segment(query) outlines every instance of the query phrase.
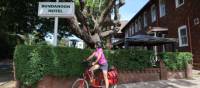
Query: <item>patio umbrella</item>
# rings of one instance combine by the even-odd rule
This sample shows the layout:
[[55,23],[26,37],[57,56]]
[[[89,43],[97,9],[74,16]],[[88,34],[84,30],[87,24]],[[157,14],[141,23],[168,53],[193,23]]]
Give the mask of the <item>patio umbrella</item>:
[[173,43],[177,42],[175,38],[168,38],[156,37],[148,35],[134,35],[136,36],[128,37],[126,38],[125,41],[126,42],[129,44],[135,45],[138,46],[147,46],[145,45],[151,46],[160,45]]
[[[158,37],[147,35],[134,35],[136,36],[129,37],[125,39],[125,44],[127,45],[132,44],[130,45],[141,46],[154,46],[168,44],[172,44],[178,41],[175,40],[177,39],[171,38],[166,38]],[[157,61],[157,50],[155,50],[155,53],[156,57],[155,57]]]

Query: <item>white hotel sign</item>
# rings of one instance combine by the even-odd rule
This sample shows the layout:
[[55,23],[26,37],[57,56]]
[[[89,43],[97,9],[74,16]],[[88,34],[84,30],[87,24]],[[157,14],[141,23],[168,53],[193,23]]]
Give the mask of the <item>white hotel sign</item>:
[[72,2],[39,2],[38,15],[38,16],[45,17],[54,17],[69,18],[74,16],[74,3]]

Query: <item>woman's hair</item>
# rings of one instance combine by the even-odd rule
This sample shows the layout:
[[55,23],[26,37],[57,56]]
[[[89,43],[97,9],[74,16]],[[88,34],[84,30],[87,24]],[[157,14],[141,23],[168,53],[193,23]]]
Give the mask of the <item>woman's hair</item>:
[[102,48],[102,43],[99,41],[98,40],[95,44],[98,48]]

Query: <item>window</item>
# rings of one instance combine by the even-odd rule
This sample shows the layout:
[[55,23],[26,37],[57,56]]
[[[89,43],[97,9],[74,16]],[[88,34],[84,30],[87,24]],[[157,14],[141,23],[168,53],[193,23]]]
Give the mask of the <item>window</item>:
[[166,15],[166,10],[165,7],[166,9],[165,4],[165,0],[159,0],[159,4],[160,16],[161,17]]
[[136,19],[135,26],[135,33],[138,32],[138,24]]
[[200,22],[199,23],[199,18],[195,18],[194,21],[194,25],[198,25]]
[[132,36],[132,29],[130,24],[129,29],[129,37]]
[[81,48],[82,46],[82,44],[78,44],[78,47]]
[[177,8],[184,4],[184,0],[175,0],[176,5],[176,9]]
[[138,30],[140,31],[142,28],[141,21],[141,17],[139,17],[138,22]]
[[147,13],[145,11],[143,17],[144,27],[148,26],[147,25]]
[[125,35],[126,39],[128,36],[128,30],[126,30]]
[[188,46],[188,42],[187,33],[187,29],[186,25],[182,26],[178,28],[179,42],[179,46],[181,47],[186,46]]
[[134,35],[134,22],[132,25],[132,35]]
[[132,24],[130,27],[130,36],[132,36],[132,31],[133,33],[132,28]]
[[152,22],[156,21],[156,6],[154,4],[151,8],[151,16]]

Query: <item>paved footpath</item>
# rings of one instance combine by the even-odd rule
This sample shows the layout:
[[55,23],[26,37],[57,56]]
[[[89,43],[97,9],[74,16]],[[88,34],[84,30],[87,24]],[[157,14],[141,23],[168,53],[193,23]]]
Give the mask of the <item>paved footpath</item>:
[[200,88],[200,71],[197,71],[193,70],[193,78],[191,79],[178,79],[164,80],[156,81],[140,82],[136,83],[124,84],[118,85],[118,87],[116,88]]
[[169,80],[153,81],[146,82],[142,82],[127,84],[123,84],[118,86],[117,88],[200,88],[200,77],[193,79],[181,79],[175,80],[177,79]]
[[[193,79],[184,79],[174,80],[176,79],[170,80],[166,80],[156,81],[142,82],[134,83],[126,84],[118,85],[118,87],[116,88],[200,88],[200,77]],[[15,82],[13,81],[12,81],[5,83],[5,82],[2,84],[0,84],[0,88],[14,88],[15,84],[14,86]]]

